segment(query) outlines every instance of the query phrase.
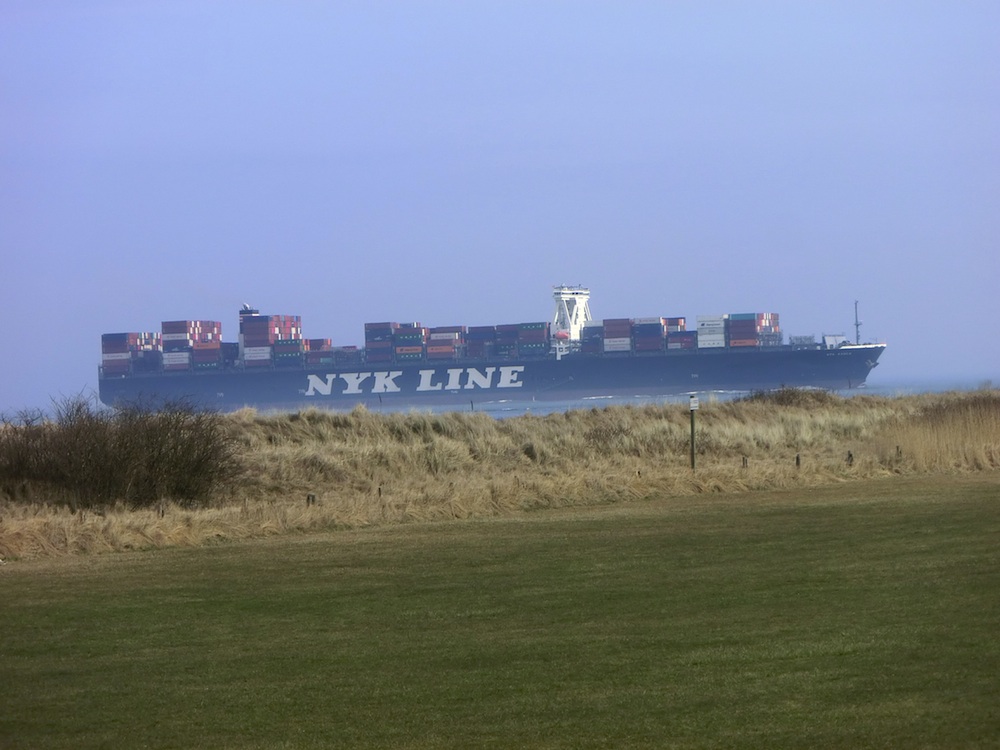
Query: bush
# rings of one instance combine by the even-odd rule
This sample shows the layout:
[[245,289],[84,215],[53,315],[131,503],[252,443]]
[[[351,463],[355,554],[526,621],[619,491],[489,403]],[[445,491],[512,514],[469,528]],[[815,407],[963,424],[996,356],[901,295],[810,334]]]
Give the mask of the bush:
[[123,405],[112,409],[100,409],[84,398],[74,398],[56,405],[52,420],[24,412],[15,419],[0,417],[0,488],[13,499],[41,499],[67,503],[74,509],[124,503],[131,507],[151,506],[168,499],[189,507],[204,503],[215,489],[239,475],[239,466],[233,437],[222,417],[212,412],[199,411],[182,402],[167,403],[155,410],[138,404]]

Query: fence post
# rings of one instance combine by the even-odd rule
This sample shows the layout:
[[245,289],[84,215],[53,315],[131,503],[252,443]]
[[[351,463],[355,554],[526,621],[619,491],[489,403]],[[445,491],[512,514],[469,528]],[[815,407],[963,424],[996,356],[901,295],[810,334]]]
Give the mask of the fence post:
[[699,407],[698,398],[694,395],[689,396],[690,426],[690,462],[692,471],[695,471],[695,413]]

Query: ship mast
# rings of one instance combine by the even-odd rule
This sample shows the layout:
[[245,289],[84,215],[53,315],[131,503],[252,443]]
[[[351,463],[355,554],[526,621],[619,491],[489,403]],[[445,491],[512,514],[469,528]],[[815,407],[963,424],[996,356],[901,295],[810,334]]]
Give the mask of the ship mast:
[[560,332],[567,332],[569,341],[579,341],[584,324],[592,319],[589,304],[590,290],[584,287],[559,285],[553,287],[553,296],[555,303],[555,310],[552,322],[553,333]]
[[855,320],[854,325],[856,333],[856,344],[860,346],[860,330],[862,323],[859,319],[858,314],[858,302],[856,299],[854,304],[855,310]]

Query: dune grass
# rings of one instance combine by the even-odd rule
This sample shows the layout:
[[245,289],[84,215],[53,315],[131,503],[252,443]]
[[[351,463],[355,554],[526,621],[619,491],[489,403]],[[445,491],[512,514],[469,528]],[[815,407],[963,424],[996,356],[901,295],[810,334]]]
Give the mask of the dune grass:
[[[169,462],[175,481],[153,480],[163,452],[133,450],[158,441],[118,440],[131,446],[119,462],[108,450],[98,475],[121,473],[94,484],[111,489],[102,500],[67,501],[66,488],[54,493],[44,471],[21,476],[12,468],[31,451],[18,444],[10,424],[0,443],[0,558],[25,559],[45,555],[193,545],[261,536],[380,524],[509,516],[545,508],[626,503],[648,498],[812,487],[888,476],[994,471],[1000,467],[1000,390],[887,398],[863,396],[845,399],[825,392],[785,390],[733,402],[703,403],[696,420],[697,470],[689,467],[690,422],[686,405],[616,407],[498,420],[482,414],[374,414],[361,409],[348,413],[259,414],[251,410],[203,418],[193,452],[178,449],[169,455],[215,455],[224,459],[219,477],[198,464],[207,491],[186,495],[170,489],[184,486],[185,460]],[[53,460],[79,446],[82,455],[66,461],[68,466],[87,466],[91,443],[114,446],[103,421],[99,440],[89,441],[77,431],[54,443]],[[157,425],[155,420],[137,418],[127,424],[126,438],[134,433],[133,423]],[[53,431],[33,424],[29,436]],[[59,465],[48,474],[73,476]],[[92,467],[68,486],[95,474]]]
[[414,522],[198,548],[151,550],[142,554],[44,558],[0,566],[5,625],[0,631],[0,670],[5,684],[0,739],[3,748],[175,747],[238,748],[636,747],[719,748],[990,747],[1000,735],[1000,643],[995,634],[1000,615],[1000,485],[995,472],[864,479],[817,488],[669,497],[460,523]]

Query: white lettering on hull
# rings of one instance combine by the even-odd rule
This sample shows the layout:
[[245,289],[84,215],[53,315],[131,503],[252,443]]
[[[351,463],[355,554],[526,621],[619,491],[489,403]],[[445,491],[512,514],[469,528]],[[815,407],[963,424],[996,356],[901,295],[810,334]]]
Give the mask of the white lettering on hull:
[[475,368],[467,368],[467,381],[465,387],[467,389],[472,389],[477,387],[490,389],[492,377],[496,369],[495,367],[485,368],[485,372],[481,372]]
[[307,376],[308,387],[304,395],[309,396],[321,395],[328,396],[332,394],[333,383],[337,379],[337,375],[328,375],[324,377],[311,374]]
[[523,383],[517,379],[524,370],[524,366],[505,366],[500,368],[500,376],[497,385],[498,388],[518,388],[523,386]]
[[446,390],[457,390],[461,387],[459,386],[461,374],[465,371],[460,368],[456,369],[448,369],[448,381],[445,387]]
[[390,372],[381,372],[375,373],[376,379],[371,392],[378,394],[383,393],[400,392],[400,388],[393,380],[402,375],[402,371],[394,371]]
[[[523,382],[520,378],[524,371],[524,366],[500,366],[502,367],[472,368],[422,369],[418,371],[418,381],[415,392],[454,391],[480,389],[502,389],[523,387]],[[404,392],[397,380],[403,376],[403,371],[386,371],[382,372],[350,372],[322,375],[308,374],[305,396],[361,395]],[[338,380],[343,383],[343,390],[334,388]]]
[[362,373],[342,373],[338,376],[348,385],[344,392],[345,395],[361,394],[360,384],[373,375],[369,371]]
[[442,389],[442,384],[431,382],[436,371],[434,370],[419,370],[420,380],[419,384],[416,390],[419,392],[438,391]]

